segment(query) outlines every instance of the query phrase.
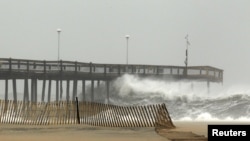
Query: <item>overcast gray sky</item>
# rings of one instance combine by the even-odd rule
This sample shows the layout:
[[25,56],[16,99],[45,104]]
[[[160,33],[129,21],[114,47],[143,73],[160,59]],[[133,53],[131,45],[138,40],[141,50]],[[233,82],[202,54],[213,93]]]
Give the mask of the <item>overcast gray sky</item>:
[[250,84],[250,1],[248,0],[71,0],[0,0],[0,57],[5,58],[54,60],[57,60],[57,28],[62,28],[61,39],[61,48],[60,55],[62,60],[101,63],[118,63],[122,64],[126,63],[126,42],[125,35],[130,34],[129,45],[129,63],[134,64],[169,65],[184,65],[185,55],[185,37],[188,33],[191,45],[189,49],[189,65],[208,65],[220,68],[224,70],[224,84]]

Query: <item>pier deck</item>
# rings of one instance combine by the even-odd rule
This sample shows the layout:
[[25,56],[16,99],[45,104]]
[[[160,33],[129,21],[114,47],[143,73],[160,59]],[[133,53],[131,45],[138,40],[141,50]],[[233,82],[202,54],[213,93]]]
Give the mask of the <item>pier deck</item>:
[[219,82],[223,82],[223,70],[214,67],[208,66],[191,66],[187,67],[181,66],[171,66],[149,65],[137,65],[131,64],[127,65],[123,64],[107,64],[87,63],[67,61],[49,61],[29,60],[5,58],[0,58],[0,79],[24,79],[28,77],[30,79],[34,78],[44,80],[42,79],[47,79],[58,80],[56,79],[69,80],[75,79],[80,80],[111,80],[116,78],[124,74],[128,74],[137,75],[144,77],[157,77],[162,79],[166,78],[185,79],[202,81]]
[[[209,87],[209,82],[216,82],[223,83],[223,70],[214,67],[208,66],[171,66],[155,65],[117,64],[110,64],[86,63],[74,61],[57,61],[35,60],[18,59],[6,58],[0,58],[0,80],[5,80],[5,100],[8,100],[8,80],[12,80],[13,84],[13,97],[15,102],[17,100],[16,81],[18,79],[24,80],[24,96],[23,100],[28,101],[30,100],[34,102],[37,101],[37,81],[39,80],[43,81],[42,86],[42,96],[41,101],[45,101],[45,94],[46,82],[49,81],[48,88],[48,102],[50,101],[51,91],[51,80],[56,81],[56,101],[61,100],[62,96],[62,82],[67,80],[67,86],[66,97],[69,101],[69,93],[70,81],[73,81],[73,94],[71,99],[75,98],[77,94],[77,85],[78,81],[82,81],[82,97],[84,102],[85,96],[85,81],[91,81],[91,100],[94,101],[94,81],[105,81],[107,86],[107,97],[109,100],[109,82],[125,74],[136,75],[142,77],[152,77],[170,81],[177,80],[206,81]],[[29,98],[29,81],[27,80],[31,80],[31,94]]]

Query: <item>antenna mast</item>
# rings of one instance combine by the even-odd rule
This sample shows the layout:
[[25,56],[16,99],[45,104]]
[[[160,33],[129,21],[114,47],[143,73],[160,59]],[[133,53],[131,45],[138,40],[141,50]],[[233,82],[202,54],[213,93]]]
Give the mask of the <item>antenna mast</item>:
[[188,33],[185,38],[186,40],[186,58],[184,62],[187,69],[188,63],[188,47],[190,44],[188,38]]

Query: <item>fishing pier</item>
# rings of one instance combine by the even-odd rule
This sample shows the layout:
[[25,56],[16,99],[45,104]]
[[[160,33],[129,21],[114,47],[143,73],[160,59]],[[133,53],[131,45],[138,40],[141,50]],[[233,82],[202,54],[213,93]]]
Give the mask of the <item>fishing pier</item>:
[[[110,80],[111,81],[125,74],[136,75],[140,77],[151,77],[160,79],[165,80],[182,80],[199,81],[203,81],[207,82],[208,88],[211,82],[223,83],[223,70],[214,67],[208,66],[164,66],[154,65],[114,64],[110,64],[86,63],[74,61],[62,61],[32,60],[20,59],[4,58],[0,58],[0,81],[5,81],[5,100],[8,100],[9,80],[13,81],[12,82],[13,92],[13,100],[16,101],[17,99],[17,80],[20,80],[24,82],[23,95],[23,101],[30,101],[35,102],[40,101],[45,102],[43,101],[51,102],[52,81],[56,85],[55,92],[56,96],[55,101],[59,101],[62,100],[63,90],[63,82],[66,82],[66,101],[74,100],[77,95],[78,83],[82,86],[80,91],[82,91],[81,96],[82,97],[81,101],[86,101],[86,81],[91,81],[91,101],[94,102],[94,86],[99,85],[100,81],[104,81],[105,83],[107,99],[109,99]],[[41,99],[38,98],[38,81],[42,81]],[[73,93],[69,91],[72,86],[73,90]],[[44,98],[47,93],[47,99]],[[73,82],[73,84],[69,82]]]

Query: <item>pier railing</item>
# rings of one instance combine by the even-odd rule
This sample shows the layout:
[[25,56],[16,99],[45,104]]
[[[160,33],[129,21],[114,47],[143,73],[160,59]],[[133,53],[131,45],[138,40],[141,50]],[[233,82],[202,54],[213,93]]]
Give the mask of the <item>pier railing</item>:
[[[223,82],[223,70],[214,67],[208,66],[191,66],[187,67],[183,66],[174,66],[152,65],[142,65],[128,64],[130,65],[122,64],[108,64],[88,63],[68,61],[49,61],[17,59],[7,58],[0,58],[0,72],[24,73],[31,74],[33,73],[38,74],[45,75],[61,74],[61,78],[65,76],[64,74],[76,74],[84,76],[85,75],[87,79],[91,74],[91,77],[95,76],[101,79],[114,78],[123,74],[134,74],[142,76],[150,76],[171,77],[179,79],[193,79],[210,81],[215,82]],[[4,79],[3,74],[0,79]]]

